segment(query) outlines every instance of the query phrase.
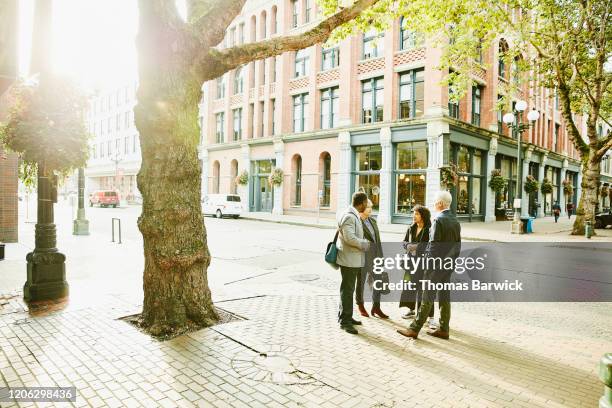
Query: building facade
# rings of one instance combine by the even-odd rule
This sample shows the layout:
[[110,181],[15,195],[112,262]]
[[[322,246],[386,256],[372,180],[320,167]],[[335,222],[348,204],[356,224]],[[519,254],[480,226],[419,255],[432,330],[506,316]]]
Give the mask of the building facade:
[[[18,47],[17,40],[18,2],[14,0],[3,0],[0,5],[0,122],[6,116],[10,103],[8,99],[7,90],[17,77],[18,72]],[[17,242],[18,238],[18,157],[16,153],[7,152],[0,145],[0,242]]]
[[[503,38],[496,47],[482,54],[482,63],[474,78],[476,83],[458,103],[449,103],[449,89],[441,83],[446,74],[438,69],[441,51],[402,27],[401,20],[385,33],[371,32],[355,35],[327,48],[321,45],[249,63],[205,84],[201,108],[203,193],[239,193],[249,211],[269,211],[279,214],[333,214],[348,205],[353,191],[364,190],[372,200],[380,223],[409,223],[415,204],[431,206],[434,195],[440,188],[440,167],[456,165],[458,180],[450,190],[453,195],[453,209],[462,221],[490,221],[506,219],[517,192],[517,169],[518,143],[494,107],[504,88],[503,82],[513,81],[513,67],[506,67],[500,55],[508,44]],[[522,193],[522,213],[543,216],[551,213],[555,200],[565,209],[568,202],[576,203],[580,192],[580,166],[577,153],[566,134],[554,91],[541,87],[533,89],[525,88],[519,96],[540,112],[539,120],[523,134],[520,164],[523,176],[532,175],[540,181],[546,178],[553,184],[553,193]],[[240,16],[229,26],[223,47],[290,34],[297,34],[313,27],[318,21],[315,1],[306,0],[252,0],[246,4]],[[496,193],[487,185],[493,169],[499,169],[510,182],[504,191]],[[267,177],[276,166],[284,171],[284,180],[281,186],[271,186]],[[236,176],[246,170],[250,181],[246,186],[236,184]],[[563,180],[573,185],[572,194],[564,194]]]
[[86,180],[86,195],[98,190],[114,190],[118,192],[121,200],[125,202],[138,202],[141,197],[136,184],[136,176],[140,168],[141,160],[139,135],[134,124],[134,107],[136,103],[135,93],[137,84],[131,83],[111,90],[101,91],[91,100],[87,117],[89,129],[91,136],[89,158],[85,172]]

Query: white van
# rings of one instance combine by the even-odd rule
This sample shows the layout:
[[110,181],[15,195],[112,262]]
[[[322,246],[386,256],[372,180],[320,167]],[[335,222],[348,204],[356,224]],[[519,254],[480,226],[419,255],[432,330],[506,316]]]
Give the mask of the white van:
[[224,216],[232,216],[233,218],[237,218],[241,215],[242,207],[240,196],[232,194],[212,194],[205,196],[202,202],[202,206],[204,215],[213,215],[221,219]]

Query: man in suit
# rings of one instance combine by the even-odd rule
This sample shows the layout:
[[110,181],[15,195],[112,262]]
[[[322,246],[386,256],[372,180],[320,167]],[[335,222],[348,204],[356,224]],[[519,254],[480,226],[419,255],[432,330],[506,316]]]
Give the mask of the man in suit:
[[364,238],[363,225],[359,213],[366,209],[368,198],[366,194],[362,192],[355,192],[352,198],[352,206],[350,206],[342,213],[338,219],[338,223],[339,233],[337,263],[340,267],[342,279],[340,289],[340,302],[339,306],[338,319],[341,329],[352,334],[359,334],[354,326],[362,323],[353,319],[353,298],[357,276],[361,273],[361,269],[365,263],[365,253],[369,248],[369,241]]
[[[460,225],[454,215],[450,211],[450,206],[452,202],[452,195],[447,191],[441,191],[436,194],[434,208],[439,213],[433,222],[430,233],[430,239],[425,252],[425,258],[442,259],[442,265],[446,258],[452,258],[453,262],[459,256],[461,245]],[[429,314],[437,293],[440,307],[440,328],[427,334],[444,339],[449,339],[449,324],[451,312],[450,295],[450,290],[425,290],[423,294],[424,300],[419,309],[416,317],[408,329],[398,330],[398,333],[410,338],[416,339]],[[423,280],[439,284],[449,283],[453,270],[437,266],[426,271]]]

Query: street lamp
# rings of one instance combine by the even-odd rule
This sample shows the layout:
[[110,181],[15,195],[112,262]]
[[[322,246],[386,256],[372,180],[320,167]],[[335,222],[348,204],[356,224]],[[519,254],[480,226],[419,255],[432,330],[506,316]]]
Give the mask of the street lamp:
[[522,112],[527,109],[527,102],[520,100],[515,103],[514,110],[515,111],[504,114],[502,119],[505,124],[512,129],[512,137],[517,139],[517,169],[518,175],[516,185],[516,195],[514,199],[513,206],[515,211],[511,229],[511,233],[521,233],[521,225],[519,208],[521,208],[521,190],[520,186],[522,181],[521,150],[522,133],[531,127],[539,117],[539,112],[534,109],[530,110],[527,115],[528,121],[526,124],[522,120]]

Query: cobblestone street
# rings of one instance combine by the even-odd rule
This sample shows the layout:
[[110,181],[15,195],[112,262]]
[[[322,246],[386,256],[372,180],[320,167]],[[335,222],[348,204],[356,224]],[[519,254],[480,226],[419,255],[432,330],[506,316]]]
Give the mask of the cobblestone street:
[[[392,319],[361,318],[360,334],[354,337],[338,329],[336,320],[339,274],[323,263],[321,252],[330,230],[243,220],[206,219],[213,257],[209,275],[216,306],[234,317],[232,321],[162,342],[154,340],[119,318],[139,313],[142,299],[140,241],[134,224],[138,209],[91,209],[92,236],[78,238],[69,234],[70,208],[58,210],[59,247],[68,255],[67,273],[71,288],[71,301],[28,310],[21,300],[21,291],[3,286],[0,302],[0,377],[4,386],[76,386],[78,395],[76,403],[64,406],[121,406],[318,407],[410,407],[414,406],[535,407],[595,407],[603,389],[596,372],[599,357],[612,349],[612,306],[608,303],[454,303],[450,342],[421,335],[417,341],[407,340],[394,331],[407,325],[395,303],[381,305]],[[24,280],[25,266],[19,245],[8,246],[8,259],[0,264],[2,283]],[[124,221],[124,239],[121,245],[110,243],[106,220],[117,213]],[[22,242],[27,242],[32,225],[22,223]],[[44,403],[25,403],[18,406],[52,406]]]

